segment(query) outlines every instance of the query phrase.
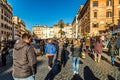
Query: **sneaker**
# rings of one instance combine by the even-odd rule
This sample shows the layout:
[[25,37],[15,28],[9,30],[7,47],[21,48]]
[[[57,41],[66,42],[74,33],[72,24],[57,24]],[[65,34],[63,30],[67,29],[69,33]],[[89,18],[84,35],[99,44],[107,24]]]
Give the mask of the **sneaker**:
[[76,71],[74,71],[73,75],[77,74],[76,73]]

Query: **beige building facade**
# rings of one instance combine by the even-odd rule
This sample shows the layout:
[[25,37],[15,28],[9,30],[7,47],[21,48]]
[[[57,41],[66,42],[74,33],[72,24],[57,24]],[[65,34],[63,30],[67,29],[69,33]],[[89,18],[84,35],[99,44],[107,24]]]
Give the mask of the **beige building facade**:
[[23,20],[21,19],[17,16],[13,16],[12,18],[13,26],[13,35],[14,39],[19,38],[23,37],[22,36],[22,34],[29,32],[28,31],[26,28],[26,26]]
[[[32,34],[33,32],[36,36],[37,35],[38,38],[43,39],[54,38],[52,37],[60,38],[61,37],[59,32],[60,30],[59,26],[57,24],[52,27],[44,26],[37,25],[32,28]],[[70,38],[72,38],[72,25],[70,24],[66,24],[62,30],[65,32],[65,36],[64,34],[63,37]]]
[[8,41],[6,40],[12,40],[12,18],[13,14],[12,13],[12,9],[11,5],[6,1],[8,0],[0,0],[0,41],[4,40]]
[[[65,34],[61,36],[63,37],[68,38],[72,38],[72,25],[70,24],[64,24],[64,28],[61,30],[65,32]],[[57,24],[53,26],[54,34],[55,37],[60,38],[61,37],[60,32],[59,34],[60,28],[58,24]]]
[[38,35],[36,36],[40,39],[44,39],[53,38],[54,34],[53,33],[53,28],[52,27],[44,26],[37,25],[32,28],[32,32],[36,35]]
[[[100,33],[105,30],[110,26],[112,25],[116,25],[118,24],[118,20],[120,16],[120,0],[87,0],[84,6],[77,11],[79,11],[78,14],[78,26],[81,33],[81,35],[92,34],[90,35],[95,35]],[[74,20],[73,21],[74,23]],[[74,25],[73,26],[74,28]]]

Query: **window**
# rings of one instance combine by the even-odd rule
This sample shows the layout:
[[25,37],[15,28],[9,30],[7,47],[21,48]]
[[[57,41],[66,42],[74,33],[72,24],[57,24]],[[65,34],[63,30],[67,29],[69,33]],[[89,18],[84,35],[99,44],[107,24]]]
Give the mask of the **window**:
[[112,6],[112,0],[107,0],[106,5],[108,6]]
[[1,19],[3,20],[3,15],[1,15]]
[[110,11],[106,12],[106,17],[112,17],[112,13],[113,12]]
[[1,13],[3,13],[3,9],[1,9]]
[[93,1],[93,6],[96,7],[98,6],[98,1]]
[[5,32],[1,31],[1,35],[2,34]]
[[94,12],[94,18],[97,18],[97,12]]
[[93,24],[93,28],[97,28],[98,27],[98,23],[93,23],[92,26]]
[[3,23],[1,23],[1,27],[4,27]]
[[120,10],[118,13],[118,17],[120,18]]

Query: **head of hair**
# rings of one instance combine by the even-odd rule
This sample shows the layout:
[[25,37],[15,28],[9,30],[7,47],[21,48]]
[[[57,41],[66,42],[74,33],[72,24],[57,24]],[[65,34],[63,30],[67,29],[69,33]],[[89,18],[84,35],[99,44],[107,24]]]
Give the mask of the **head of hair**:
[[75,46],[80,46],[80,41],[76,39],[75,39],[73,43],[74,43]]
[[26,39],[26,38],[30,39],[31,37],[31,35],[27,33],[25,33],[22,35],[22,39]]
[[112,42],[114,42],[115,38],[113,35],[110,40]]
[[48,43],[52,43],[53,39],[51,37],[48,41]]
[[100,36],[97,36],[96,38],[96,42],[99,42],[100,44]]

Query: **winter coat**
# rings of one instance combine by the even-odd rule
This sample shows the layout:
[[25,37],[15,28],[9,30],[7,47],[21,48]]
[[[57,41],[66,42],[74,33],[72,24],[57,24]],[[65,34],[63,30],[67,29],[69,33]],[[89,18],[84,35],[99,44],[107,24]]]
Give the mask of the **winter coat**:
[[59,46],[58,55],[58,60],[61,60],[61,56],[63,48],[63,45],[61,45]]
[[54,45],[54,44],[47,43],[45,49],[45,53],[52,54],[56,54],[56,49]]
[[100,54],[102,53],[102,41],[98,42],[98,41],[94,43],[94,52]]
[[37,61],[36,56],[34,52],[34,48],[30,45],[26,43],[23,41],[19,41],[19,42],[15,44],[13,52],[13,76],[16,78],[24,78],[34,75],[36,72],[36,63]]
[[110,55],[111,56],[115,56],[116,54],[116,49],[117,51],[116,46],[116,42],[112,42],[110,41],[107,47],[108,47],[108,52]]
[[117,48],[120,48],[120,38],[119,36],[116,40],[117,46]]

